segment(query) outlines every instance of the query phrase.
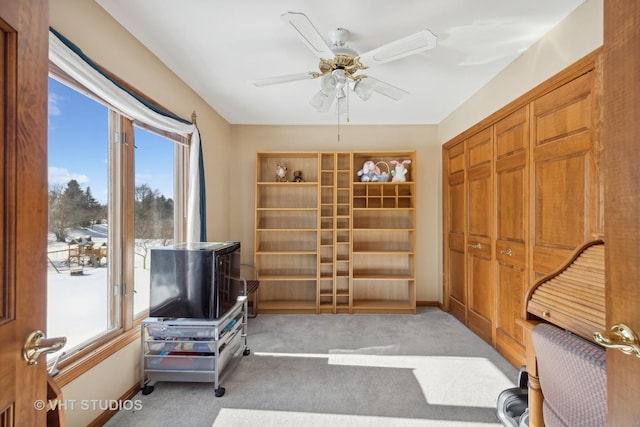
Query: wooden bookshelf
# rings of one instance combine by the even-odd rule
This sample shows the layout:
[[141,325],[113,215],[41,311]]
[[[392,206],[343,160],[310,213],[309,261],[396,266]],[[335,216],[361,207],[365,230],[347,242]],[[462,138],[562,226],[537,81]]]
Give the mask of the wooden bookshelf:
[[[318,178],[318,153],[261,153],[257,155],[256,172],[256,185],[255,250],[254,261],[260,272],[260,311],[281,313],[294,312],[316,312],[318,265],[318,227],[319,223]],[[276,165],[286,166],[288,182],[279,182],[276,176]],[[304,182],[293,182],[293,171],[302,171]]]
[[[352,260],[352,312],[357,313],[415,313],[416,305],[415,262],[415,201],[416,193],[414,180],[416,161],[414,152],[378,152],[354,153],[353,160],[352,193],[352,229],[353,237]],[[394,182],[391,175],[386,182],[361,182],[357,172],[367,160],[373,160],[384,172],[387,166],[393,171],[392,159],[397,161],[410,160],[406,181]]]
[[[261,272],[260,311],[267,313],[307,312],[322,313],[415,313],[416,302],[415,275],[415,183],[411,178],[415,170],[415,151],[394,151],[390,152],[280,152],[258,153],[256,163],[256,205],[255,262]],[[391,160],[400,160],[411,159],[406,182],[392,182],[390,174],[387,182],[361,182],[357,172],[366,160],[390,164]],[[275,170],[277,164],[288,167],[288,182],[277,182]],[[292,182],[294,170],[301,170],[305,182]]]

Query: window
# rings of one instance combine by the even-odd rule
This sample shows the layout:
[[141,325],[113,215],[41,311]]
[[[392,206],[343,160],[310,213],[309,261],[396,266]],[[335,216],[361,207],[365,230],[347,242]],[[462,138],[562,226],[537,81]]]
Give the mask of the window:
[[174,149],[176,145],[168,139],[139,127],[134,127],[135,141],[135,175],[134,210],[135,257],[134,268],[134,318],[142,317],[148,313],[149,302],[151,248],[165,246],[174,243],[174,171]]
[[132,319],[145,317],[148,312],[149,266],[151,248],[183,240],[185,201],[184,194],[187,146],[183,137],[156,130],[144,123],[134,122],[103,103],[87,91],[81,92],[55,78],[49,78],[49,228],[48,255],[48,316],[47,336],[66,336],[65,357],[81,356],[88,349],[132,327]]
[[105,106],[54,80],[49,78],[49,171],[49,217],[47,298],[47,336],[67,336],[67,344],[64,351],[68,353],[73,349],[121,326],[120,319],[112,316],[107,297],[110,288],[108,273],[109,260],[108,256],[109,242],[107,215],[109,188],[109,139],[108,110]]

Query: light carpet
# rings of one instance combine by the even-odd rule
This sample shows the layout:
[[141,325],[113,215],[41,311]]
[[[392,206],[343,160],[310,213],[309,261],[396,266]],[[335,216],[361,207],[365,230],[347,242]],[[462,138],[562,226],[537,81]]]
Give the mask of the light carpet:
[[416,315],[261,315],[249,321],[248,345],[252,354],[240,358],[223,373],[221,384],[227,390],[224,396],[215,398],[212,383],[180,383],[158,382],[152,394],[135,396],[142,404],[139,410],[121,411],[108,422],[106,426],[188,426],[219,427],[257,425],[264,426],[478,426],[501,425],[496,417],[495,406],[499,392],[515,385],[517,370],[490,346],[450,315],[436,308],[419,308]]

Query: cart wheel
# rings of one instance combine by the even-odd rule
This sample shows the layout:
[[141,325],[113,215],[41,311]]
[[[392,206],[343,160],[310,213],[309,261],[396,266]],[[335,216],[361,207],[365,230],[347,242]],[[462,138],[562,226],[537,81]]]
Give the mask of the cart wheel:
[[154,386],[149,385],[145,385],[142,390],[142,394],[145,395],[147,395],[153,392],[154,390]]
[[250,354],[250,350],[249,348],[245,348],[243,352],[243,356],[248,356]]
[[225,389],[224,387],[220,387],[215,389],[215,396],[218,397],[222,397],[225,393]]

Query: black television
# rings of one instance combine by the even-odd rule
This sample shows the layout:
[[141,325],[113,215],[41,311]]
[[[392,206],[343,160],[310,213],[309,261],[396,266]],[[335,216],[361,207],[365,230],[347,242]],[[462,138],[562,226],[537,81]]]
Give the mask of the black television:
[[150,317],[165,318],[191,318],[215,320],[221,317],[234,306],[240,293],[239,282],[232,277],[238,277],[240,265],[240,242],[197,242],[179,244],[151,249],[150,280]]

